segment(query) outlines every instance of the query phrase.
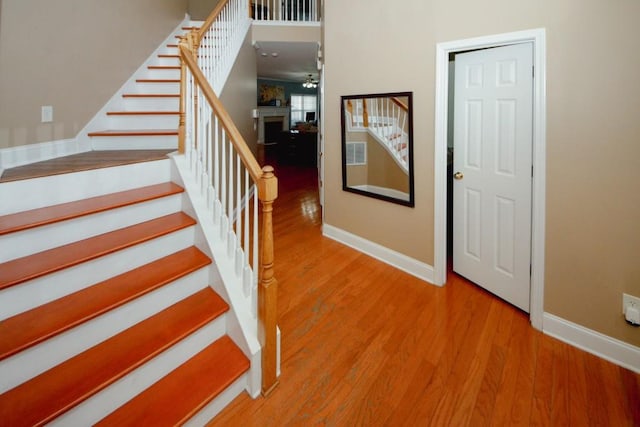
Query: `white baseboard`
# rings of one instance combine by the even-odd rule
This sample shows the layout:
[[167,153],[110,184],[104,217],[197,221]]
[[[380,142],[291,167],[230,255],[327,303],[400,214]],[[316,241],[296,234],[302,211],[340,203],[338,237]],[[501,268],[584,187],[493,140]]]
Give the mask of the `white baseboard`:
[[637,373],[640,373],[640,348],[584,327],[548,313],[544,313],[543,318],[543,331],[544,333],[583,350]]
[[90,151],[91,147],[78,141],[74,138],[39,143],[0,149],[0,169],[2,170],[33,163],[79,153]]
[[340,229],[324,223],[322,229],[323,235],[344,244],[412,275],[431,284],[434,284],[434,271],[432,266],[380,245]]

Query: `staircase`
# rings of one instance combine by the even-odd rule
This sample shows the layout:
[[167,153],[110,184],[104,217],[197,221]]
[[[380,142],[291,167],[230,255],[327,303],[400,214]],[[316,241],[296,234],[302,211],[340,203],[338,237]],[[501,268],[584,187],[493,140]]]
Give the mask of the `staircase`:
[[173,425],[185,423],[202,426],[248,386],[250,361],[227,333],[235,322],[223,297],[215,264],[205,249],[197,247],[199,225],[190,214],[190,202],[183,190],[171,177],[176,175],[170,159],[0,184],[0,199],[15,201],[0,206],[0,357],[0,425],[14,426],[51,425]]
[[93,150],[174,149],[178,147],[179,104],[180,90],[180,64],[177,39],[202,23],[198,21],[186,21],[169,36],[147,61],[107,104],[105,108],[98,114],[86,128],[87,134]]

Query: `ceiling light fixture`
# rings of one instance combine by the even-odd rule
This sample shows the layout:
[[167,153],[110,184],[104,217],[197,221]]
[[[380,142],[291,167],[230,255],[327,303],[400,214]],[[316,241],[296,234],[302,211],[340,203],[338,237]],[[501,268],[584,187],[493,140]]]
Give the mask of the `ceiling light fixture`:
[[309,74],[305,81],[302,85],[305,88],[316,88],[318,82],[313,80],[311,74]]

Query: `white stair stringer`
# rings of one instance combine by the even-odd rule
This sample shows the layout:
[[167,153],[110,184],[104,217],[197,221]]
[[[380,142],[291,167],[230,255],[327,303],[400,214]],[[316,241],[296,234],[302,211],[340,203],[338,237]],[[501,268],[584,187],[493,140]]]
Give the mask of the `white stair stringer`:
[[174,175],[173,181],[179,183],[184,189],[192,207],[184,211],[197,220],[199,226],[196,232],[196,246],[205,253],[216,260],[216,272],[212,271],[212,276],[210,282],[215,291],[229,303],[230,309],[228,317],[227,333],[250,361],[251,366],[248,374],[247,391],[255,399],[261,392],[261,348],[258,340],[257,329],[258,325],[252,295],[246,296],[243,291],[243,284],[242,275],[237,275],[234,258],[229,255],[226,240],[220,237],[220,229],[213,221],[213,215],[200,191],[199,185],[195,181],[188,169],[185,155],[172,154],[172,158],[174,167],[173,171]]
[[[401,150],[396,150],[393,148],[393,144],[389,139],[383,132],[379,132],[376,128],[366,128],[369,135],[371,135],[379,144],[385,148],[385,149],[394,160],[396,164],[400,167],[405,174],[408,174],[408,166],[407,162],[403,156],[408,152],[408,148],[405,148]],[[404,144],[408,147],[408,142],[407,144],[408,139],[407,135],[403,131],[401,138],[400,144]]]

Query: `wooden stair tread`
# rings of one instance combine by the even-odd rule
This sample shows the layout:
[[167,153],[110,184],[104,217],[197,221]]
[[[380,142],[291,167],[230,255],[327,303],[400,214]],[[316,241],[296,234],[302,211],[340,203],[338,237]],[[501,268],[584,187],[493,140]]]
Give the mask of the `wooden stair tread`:
[[178,212],[155,219],[69,244],[10,261],[0,264],[0,290],[16,285],[20,283],[100,257],[170,233],[191,226],[195,224],[195,220],[182,212]]
[[164,65],[150,65],[146,68],[151,69],[157,69],[178,70],[182,67],[181,66],[177,66],[171,65],[172,66]]
[[50,421],[132,371],[228,310],[228,306],[211,288],[207,287],[193,295],[105,341],[26,382],[0,395],[0,418],[4,425],[19,426],[39,425]]
[[136,93],[130,93],[121,95],[125,98],[178,98],[181,96],[178,94],[160,94],[144,93],[140,94]]
[[[224,336],[159,381],[96,424],[96,426],[140,426],[181,425],[185,422],[223,391],[249,369],[249,361],[228,336]],[[184,393],[187,386],[188,392]]]
[[113,115],[179,115],[179,111],[111,111],[106,113],[108,116]]
[[191,273],[211,263],[210,258],[193,246],[92,286],[4,320],[0,321],[0,360],[5,358],[109,311]]
[[179,55],[175,54],[158,54],[158,57],[161,58],[175,58],[175,59],[179,58]]
[[180,83],[180,79],[136,79],[137,84],[138,83]]
[[168,182],[160,184],[80,200],[11,214],[0,217],[0,235],[6,234],[83,216],[151,200],[183,192],[182,188],[174,183]]
[[95,132],[92,132],[87,135],[90,137],[97,137],[104,136],[102,137],[113,136],[178,136],[178,129],[128,129],[126,130],[107,130]]

